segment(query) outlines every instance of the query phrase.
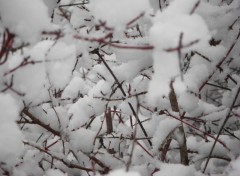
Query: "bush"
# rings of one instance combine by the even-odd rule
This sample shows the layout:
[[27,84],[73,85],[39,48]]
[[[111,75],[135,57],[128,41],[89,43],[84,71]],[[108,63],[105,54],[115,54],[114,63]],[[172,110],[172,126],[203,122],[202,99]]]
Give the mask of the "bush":
[[240,20],[240,2],[236,0],[186,0],[182,1],[172,0],[120,0],[71,0],[43,0],[1,0],[0,5],[0,83],[0,174],[9,176],[42,175],[48,176],[105,175],[139,175],[166,176],[238,175],[240,126],[239,120],[240,64]]

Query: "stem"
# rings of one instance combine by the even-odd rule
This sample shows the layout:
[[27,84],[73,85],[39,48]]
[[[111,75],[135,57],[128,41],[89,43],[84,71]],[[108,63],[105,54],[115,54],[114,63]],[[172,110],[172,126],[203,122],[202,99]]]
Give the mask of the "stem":
[[236,94],[231,106],[223,123],[220,129],[214,142],[210,152],[209,154],[203,170],[203,174],[205,172],[208,164],[212,155],[213,151],[215,147],[219,137],[221,133],[224,128],[225,125],[230,117],[230,116],[235,104],[240,92],[240,85],[239,87]]
[[[188,165],[189,164],[188,155],[186,140],[185,132],[184,131],[183,124],[181,121],[181,126],[176,129],[175,132],[179,132],[183,140],[181,141],[176,141],[179,143],[180,151],[181,163],[185,165]],[[174,89],[172,84],[174,83],[172,81],[170,85],[171,91],[169,95],[169,98],[172,109],[175,112],[180,112],[176,96]],[[177,136],[176,139],[178,139]],[[176,131],[177,130],[179,131]]]

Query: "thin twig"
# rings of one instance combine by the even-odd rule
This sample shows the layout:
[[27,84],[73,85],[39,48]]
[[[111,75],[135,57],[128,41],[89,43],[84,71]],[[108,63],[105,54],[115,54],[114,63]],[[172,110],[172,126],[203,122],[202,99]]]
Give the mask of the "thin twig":
[[55,130],[48,125],[39,120],[38,118],[31,113],[25,108],[26,109],[23,109],[22,113],[29,117],[34,123],[40,126],[53,134],[57,136],[61,137],[60,132],[56,130]]
[[232,111],[238,97],[240,92],[240,85],[239,87],[233,101],[231,106],[223,123],[219,131],[215,140],[214,141],[213,145],[209,154],[203,170],[203,174],[206,170],[206,169],[211,157],[216,144],[221,133],[224,128],[225,125],[230,117]]
[[74,163],[64,159],[65,158],[61,158],[58,156],[53,155],[53,154],[46,150],[29,142],[24,141],[23,143],[26,145],[30,146],[37,149],[42,152],[47,154],[53,158],[61,162],[69,168],[73,168],[82,170],[87,171],[93,172],[93,169],[91,168],[86,168],[82,166],[75,164]]
[[[91,52],[97,54],[108,70],[113,77],[118,86],[118,87],[121,91],[124,96],[126,97],[126,94],[123,88],[122,89],[122,85],[119,81],[116,76],[113,72],[112,70],[106,62],[99,52],[99,50],[97,49]],[[132,112],[139,124],[141,129],[143,132],[146,138],[147,137],[148,137],[147,133],[139,119],[137,114],[132,105],[129,101],[128,104]],[[149,139],[148,142],[151,147],[152,145],[152,143]]]

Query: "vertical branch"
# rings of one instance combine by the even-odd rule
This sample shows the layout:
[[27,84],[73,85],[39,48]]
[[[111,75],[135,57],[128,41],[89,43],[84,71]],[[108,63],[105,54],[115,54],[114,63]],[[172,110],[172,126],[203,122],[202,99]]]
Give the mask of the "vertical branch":
[[181,54],[182,56],[181,50],[183,46],[182,42],[183,38],[183,32],[180,33],[179,43],[179,47],[177,51],[178,51],[179,66],[180,74],[182,82],[183,80],[182,65],[181,58]]
[[162,149],[161,156],[160,157],[162,162],[164,162],[166,159],[166,155],[171,143],[172,139],[171,138],[167,139],[167,140],[165,144]]
[[[96,54],[101,60],[108,70],[113,77],[118,86],[118,87],[122,93],[125,98],[127,95],[124,90],[122,86],[116,76],[113,72],[112,70],[106,62],[99,52],[98,48],[97,50],[96,48],[93,52],[92,50],[92,53]],[[138,115],[137,113],[134,109],[131,103],[129,101],[128,104],[130,108],[138,123],[139,124],[142,131],[145,136],[146,137],[148,138],[148,135],[139,118],[138,119]],[[152,143],[150,139],[148,139],[148,141],[149,145],[152,146]]]
[[[186,142],[186,138],[183,126],[183,123],[181,123],[181,124],[175,131],[175,133],[180,133],[177,135],[180,135],[182,139],[181,141],[176,138],[178,143],[179,143],[180,151],[181,164],[186,165],[190,164],[189,163],[188,156],[188,154]],[[176,112],[180,112],[176,96],[173,86],[173,82],[172,81],[170,85],[171,91],[169,95],[170,104],[171,104],[172,111]]]
[[[137,128],[137,124],[134,129],[132,144],[131,152],[130,153],[129,159],[126,166],[126,170],[128,173],[131,163],[132,163],[132,159],[135,146],[136,142],[137,142],[136,140]],[[137,111],[135,115],[135,116],[138,120],[138,115],[137,117],[139,110],[139,104],[138,97],[136,97],[137,101]],[[133,108],[132,106],[129,107]]]
[[113,131],[113,126],[112,121],[111,110],[109,107],[108,110],[105,111],[106,124],[107,128],[107,134],[111,134]]
[[[4,32],[3,37],[2,45],[0,49],[0,65],[2,65],[7,61],[9,53],[12,48],[12,47],[14,40],[15,35],[11,33],[10,33],[8,29],[7,28]],[[4,54],[5,56],[3,59]]]

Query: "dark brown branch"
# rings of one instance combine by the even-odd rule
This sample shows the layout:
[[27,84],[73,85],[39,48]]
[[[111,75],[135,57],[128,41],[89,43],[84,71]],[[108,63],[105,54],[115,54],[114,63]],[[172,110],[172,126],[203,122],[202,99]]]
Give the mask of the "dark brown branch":
[[209,83],[205,83],[208,85],[219,88],[225,90],[231,91],[232,90],[226,87],[223,87],[215,84]]
[[111,114],[111,108],[108,108],[105,112],[106,123],[107,129],[107,134],[111,134],[113,131],[112,117]]
[[50,127],[50,125],[48,125],[39,120],[38,118],[31,113],[25,108],[26,109],[23,109],[22,113],[29,117],[33,122],[34,123],[40,126],[53,134],[57,136],[61,137],[61,135],[59,131],[57,131]]
[[[185,165],[188,165],[189,163],[187,148],[185,132],[184,133],[183,123],[181,123],[181,124],[175,131],[180,133],[181,137],[183,138],[183,142],[182,143],[178,141],[180,149],[180,151],[181,163]],[[171,91],[169,95],[169,98],[172,109],[175,112],[179,112],[180,114],[180,112],[176,96],[173,86],[173,82],[172,81],[170,85]]]
[[84,5],[89,3],[87,0],[86,2],[84,1],[80,3],[75,3],[62,5],[58,6],[60,7],[66,7],[75,6]]
[[199,0],[194,6],[190,13],[191,16],[194,12],[195,12],[197,8],[200,4],[201,1]]
[[170,137],[165,143],[165,144],[162,148],[161,156],[160,157],[162,162],[164,162],[166,159],[166,155],[170,146],[172,140]]
[[200,56],[204,59],[209,62],[211,62],[211,60],[207,57],[200,53],[196,51],[194,53]]

